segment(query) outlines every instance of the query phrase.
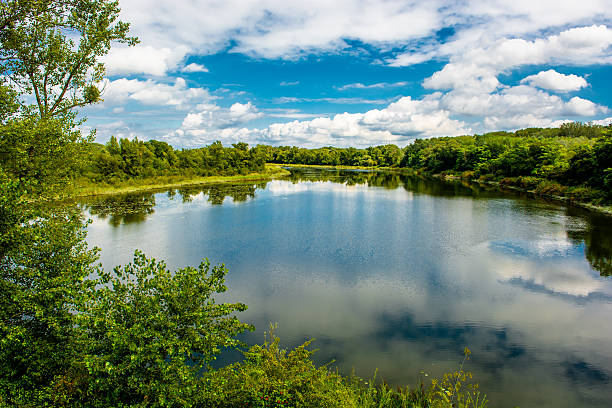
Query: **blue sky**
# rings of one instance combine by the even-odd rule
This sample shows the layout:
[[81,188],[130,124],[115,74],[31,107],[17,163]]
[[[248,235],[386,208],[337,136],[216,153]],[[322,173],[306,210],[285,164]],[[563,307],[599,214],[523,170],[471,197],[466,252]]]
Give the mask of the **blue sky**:
[[307,2],[288,0],[198,0],[172,1],[122,0],[122,19],[131,23],[132,33],[142,41],[137,47],[114,47],[106,58],[107,78],[102,85],[104,102],[82,112],[88,119],[84,130],[97,129],[97,141],[104,143],[112,136],[164,140],[178,148],[203,146],[220,139],[225,145],[240,141],[255,144],[314,146],[365,146],[392,143],[403,146],[418,138],[461,135],[536,126],[549,127],[576,120],[604,124],[612,123],[612,0],[513,0],[410,1],[402,0],[311,0]]

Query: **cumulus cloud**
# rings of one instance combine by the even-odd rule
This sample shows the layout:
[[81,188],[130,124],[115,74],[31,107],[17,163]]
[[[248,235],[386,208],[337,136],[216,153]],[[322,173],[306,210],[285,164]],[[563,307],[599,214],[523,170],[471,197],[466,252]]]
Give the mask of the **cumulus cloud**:
[[520,81],[523,83],[527,83],[538,88],[561,92],[566,92],[575,91],[588,86],[587,81],[582,77],[573,74],[567,75],[562,74],[552,69],[546,71],[542,71],[535,75],[529,76]]
[[167,84],[161,83],[151,80],[145,80],[121,78],[113,81],[107,79],[103,85],[104,90],[103,97],[105,107],[116,105],[124,104],[130,101],[137,101],[144,105],[163,106],[173,106],[179,108],[183,108],[202,101],[215,99],[205,88],[189,87],[184,79],[179,77],[175,79],[174,84]]
[[[427,2],[396,0],[342,0],[338,2],[323,0],[312,0],[308,2],[288,2],[284,0],[264,0],[256,2],[245,2],[241,0],[184,2],[179,7],[172,0],[132,0],[121,5],[124,20],[131,22],[132,32],[141,39],[142,44],[133,48],[113,49],[108,61],[111,72],[134,72],[158,75],[165,70],[173,68],[189,54],[207,55],[229,48],[233,51],[266,58],[294,59],[312,53],[340,51],[350,46],[347,40],[355,40],[385,50],[395,47],[411,50],[388,60],[393,65],[405,66],[427,61],[438,56],[445,58],[478,47],[486,46],[482,39],[515,38],[557,27],[562,27],[587,21],[608,21],[602,11],[609,8],[608,0],[591,0],[587,2],[541,0],[537,2],[493,0],[489,1],[473,0],[451,3],[441,0],[432,0]],[[610,40],[600,24],[588,30],[568,31],[555,39],[559,48],[596,50]],[[461,27],[451,45],[435,43],[435,32],[447,26]],[[432,37],[434,43],[424,49],[414,50],[410,45],[416,46]]]
[[490,92],[499,86],[498,75],[505,71],[525,65],[560,64],[573,65],[605,64],[612,63],[612,53],[610,49],[612,42],[612,30],[603,25],[591,25],[593,26],[578,27],[563,31],[557,35],[551,35],[541,38],[537,38],[531,41],[519,38],[501,38],[490,44],[480,45],[465,51],[462,46],[464,41],[459,41],[459,45],[453,42],[447,43],[442,52],[450,53],[450,62],[423,82],[424,88],[437,90],[467,88]]
[[[243,1],[239,0],[185,2],[132,0],[122,5],[123,18],[131,23],[133,32],[143,43],[133,48],[115,47],[105,59],[110,75],[143,74],[161,78],[169,72],[206,72],[207,68],[195,63],[185,65],[188,57],[225,51],[263,58],[294,60],[313,54],[353,52],[362,45],[364,54],[380,52],[379,64],[402,67],[434,60],[445,64],[422,82],[430,94],[419,99],[400,99],[390,105],[391,99],[339,98],[331,94],[289,96],[270,99],[273,104],[324,102],[334,104],[367,104],[384,107],[361,113],[330,115],[312,119],[312,115],[288,109],[258,111],[238,93],[227,100],[244,102],[233,108],[194,109],[195,104],[213,100],[206,89],[189,87],[180,77],[173,83],[166,78],[156,80],[117,79],[107,88],[105,106],[134,100],[144,105],[173,106],[189,110],[193,116],[179,129],[189,142],[215,140],[214,135],[232,138],[246,137],[256,140],[282,143],[281,138],[308,145],[353,143],[359,145],[391,141],[403,142],[416,135],[423,137],[464,133],[470,129],[485,130],[509,129],[526,126],[551,126],[569,118],[583,120],[607,113],[607,108],[583,98],[562,95],[588,87],[586,79],[576,75],[565,75],[549,68],[560,65],[565,67],[612,64],[612,31],[608,0],[572,1],[544,0],[537,1],[471,0],[452,2],[433,0],[426,2],[398,0],[356,0],[293,2],[282,0]],[[335,90],[382,89],[405,86],[406,81],[369,83],[363,81],[339,86]],[[517,85],[504,83],[504,76],[526,65],[542,67],[542,72],[525,78]],[[264,129],[249,129],[241,127],[264,115],[298,120],[270,125]],[[281,86],[298,85],[298,80],[280,82]],[[450,28],[447,34],[439,36],[439,29]],[[410,111],[412,105],[418,108],[402,117],[401,112]],[[213,126],[202,126],[212,119]]]
[[607,118],[599,120],[593,121],[593,125],[594,124],[602,126],[608,126],[612,124],[612,117],[607,117]]
[[[576,96],[566,102],[560,97],[526,85],[520,85],[512,87],[505,87],[496,92],[486,93],[463,92],[463,90],[454,90],[445,94],[442,98],[442,106],[455,114],[466,115],[476,117],[509,116],[532,115],[529,117],[542,118],[541,123],[551,123],[552,119],[561,116],[593,116],[599,113],[607,113],[607,108]],[[534,125],[534,121],[528,120],[525,125]]]
[[108,55],[102,59],[105,64],[109,75],[120,75],[134,73],[141,73],[156,76],[163,76],[170,70],[175,69],[188,52],[189,48],[184,45],[177,45],[171,48],[167,47],[157,48],[151,45],[138,45],[134,47],[113,47]]
[[122,3],[122,17],[131,23],[132,32],[140,38],[142,44],[132,48],[113,49],[107,61],[110,73],[142,73],[158,75],[177,67],[178,63],[189,55],[198,54],[207,55],[229,47],[234,51],[265,58],[295,59],[312,52],[340,50],[347,47],[347,39],[357,40],[367,43],[385,44],[411,40],[434,33],[443,24],[443,17],[438,11],[443,2],[436,0],[424,3],[393,0],[382,2],[375,0],[344,0],[340,3],[323,0],[313,0],[306,2],[288,2],[284,0],[266,0],[255,2],[245,2],[240,0],[184,2],[178,7],[176,2],[169,0],[150,1],[144,0],[133,0]]
[[190,63],[181,70],[182,72],[189,73],[205,72],[206,74],[210,70],[203,65],[194,63]]
[[187,115],[181,128],[166,136],[171,140],[194,145],[208,144],[216,140],[220,140],[225,143],[233,143],[237,141],[247,141],[251,144],[263,143],[270,144],[291,144],[310,147],[327,145],[342,146],[365,146],[390,143],[406,144],[412,139],[420,137],[444,136],[466,134],[470,130],[463,122],[451,119],[449,112],[441,108],[441,94],[437,93],[418,100],[404,97],[383,109],[353,114],[347,113],[337,114],[331,117],[319,117],[305,121],[296,120],[285,123],[274,123],[263,129],[249,129],[237,126],[255,118],[257,110],[251,103],[246,105],[236,104],[226,111],[215,108],[210,108],[201,112]]
[[241,125],[242,126],[253,120],[260,118],[263,114],[249,101],[247,104],[235,103],[228,108],[224,108],[212,103],[205,103],[198,105],[194,111],[187,114],[182,123],[181,127],[170,133],[165,135],[165,139],[176,145],[185,146],[197,146],[211,143],[217,140],[224,142],[225,144],[248,140],[233,137]]
[[408,85],[408,82],[404,81],[401,81],[392,83],[387,82],[377,83],[366,85],[362,83],[353,83],[344,85],[336,88],[337,90],[342,91],[350,89],[380,89],[398,87],[402,87]]

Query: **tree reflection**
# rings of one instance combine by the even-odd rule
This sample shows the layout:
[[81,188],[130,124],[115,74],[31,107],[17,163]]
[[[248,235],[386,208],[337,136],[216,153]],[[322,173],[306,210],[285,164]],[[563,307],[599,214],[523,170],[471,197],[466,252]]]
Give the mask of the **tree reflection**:
[[294,183],[307,181],[312,182],[331,182],[349,185],[349,186],[358,185],[366,185],[374,187],[381,187],[389,189],[397,189],[402,183],[401,178],[403,177],[399,173],[359,170],[323,169],[301,168],[291,168],[291,175],[287,178]]
[[[516,192],[504,193],[499,191],[497,187],[489,188],[464,181],[454,180],[447,181],[419,175],[377,171],[300,168],[291,168],[290,180],[295,183],[306,181],[313,182],[331,182],[349,185],[365,185],[390,189],[395,189],[401,186],[407,191],[434,196],[454,197],[459,196],[468,196],[476,198],[488,198],[512,195],[517,196],[527,196]],[[569,215],[587,219],[587,227],[567,231],[568,236],[577,244],[585,243],[585,257],[593,269],[599,272],[601,276],[612,276],[612,218],[573,208],[568,208]],[[539,207],[522,206],[520,211],[540,211]]]
[[184,187],[177,190],[181,196],[184,203],[192,201],[194,197],[202,193],[208,197],[207,201],[214,205],[222,205],[226,197],[231,197],[234,202],[244,202],[251,198],[255,198],[255,191],[258,189],[265,189],[267,183],[252,184],[222,184]]
[[592,268],[600,273],[601,276],[612,277],[612,218],[597,214],[587,213],[573,208],[567,211],[569,215],[575,215],[579,212],[583,215],[587,222],[585,228],[568,229],[567,233],[569,238],[573,241],[579,243],[584,242],[585,248],[585,256]]
[[[485,188],[481,186],[460,181],[448,181],[412,174],[378,171],[304,168],[291,168],[291,175],[286,178],[291,182],[330,182],[348,185],[363,185],[388,189],[402,188],[413,193],[447,197],[467,196],[476,198],[509,197],[495,188]],[[612,276],[612,218],[568,206],[567,212],[569,216],[586,222],[577,227],[568,226],[567,235],[577,245],[584,243],[586,261],[602,276]],[[150,214],[154,213],[155,197],[153,193],[110,196],[91,199],[83,205],[90,213],[104,219],[109,217],[109,223],[114,227],[124,224],[144,222]],[[191,202],[198,194],[203,194],[211,205],[222,205],[229,196],[235,203],[244,202],[255,197],[256,189],[266,189],[267,182],[257,184],[249,183],[205,185],[186,187],[168,191],[167,196],[172,200],[180,196],[183,202]],[[541,211],[538,207],[520,205],[520,211]]]
[[116,227],[122,224],[137,223],[145,221],[147,216],[154,213],[155,201],[155,196],[151,193],[146,194],[133,194],[117,195],[102,197],[97,197],[84,204],[85,209],[91,214],[103,219],[109,218],[109,222],[112,226]]
[[295,183],[307,181],[312,182],[331,182],[349,185],[365,185],[390,189],[402,187],[407,191],[435,196],[445,196],[449,197],[456,196],[489,197],[503,195],[496,189],[483,187],[475,184],[457,180],[446,181],[416,174],[407,174],[403,172],[335,169],[301,168],[290,168],[292,174],[287,178]]

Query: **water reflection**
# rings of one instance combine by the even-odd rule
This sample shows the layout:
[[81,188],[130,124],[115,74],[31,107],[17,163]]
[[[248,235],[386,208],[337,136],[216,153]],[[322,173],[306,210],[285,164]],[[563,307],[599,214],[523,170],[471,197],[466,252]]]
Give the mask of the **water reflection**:
[[[610,217],[593,214],[589,217],[589,220],[583,228],[570,228],[567,232],[568,236],[572,241],[577,243],[584,242],[585,246],[585,255],[593,269],[597,270],[603,276],[612,276],[612,237],[610,233],[610,226],[611,222]],[[569,214],[575,214],[577,210],[571,210]]]
[[194,186],[181,188],[176,191],[182,196],[183,202],[187,202],[192,201],[195,196],[202,194],[208,197],[207,201],[214,205],[222,205],[226,197],[232,198],[233,202],[244,202],[255,197],[255,191],[258,189],[263,189],[267,186],[265,182],[264,183],[252,184],[221,184],[201,186]]
[[[478,199],[507,198],[509,196],[521,197],[521,193],[501,193],[495,189],[459,181],[445,181],[414,175],[376,171],[365,171],[301,168],[290,168],[292,174],[286,179],[297,185],[304,182],[331,183],[349,186],[379,187],[391,190],[402,188],[411,193],[440,197],[472,197]],[[571,207],[566,210],[567,215],[582,221],[574,221],[574,225],[567,225],[567,236],[572,241],[566,245],[584,245],[584,255],[593,269],[603,276],[608,277],[612,275],[612,218]],[[144,222],[155,210],[155,193],[141,193],[109,196],[91,199],[84,203],[84,207],[92,215],[109,220],[109,224],[115,227],[124,224]],[[195,197],[206,197],[206,201],[212,205],[222,205],[228,196],[235,204],[256,198],[257,189],[266,189],[267,182],[255,184],[222,184],[184,187],[167,191],[167,197],[172,200],[178,194],[184,203],[193,201]],[[547,206],[543,201],[532,200],[529,205],[519,204],[519,211],[539,216]]]
[[150,193],[143,194],[126,194],[109,196],[97,197],[92,198],[82,204],[85,210],[101,219],[108,219],[111,226],[116,227],[122,224],[138,223],[143,222],[147,219],[147,216],[154,213],[155,202],[155,195]]
[[[140,223],[146,221],[148,217],[155,212],[156,200],[156,193],[132,193],[94,197],[81,202],[83,209],[92,215],[102,219],[108,219],[110,225],[116,227],[123,224]],[[200,186],[191,186],[172,189],[166,192],[166,197],[170,200],[176,199],[178,195],[183,203],[191,202],[197,197],[206,197],[206,201],[213,205],[222,205],[227,197],[231,198],[234,203],[244,202],[255,197],[255,190],[266,188],[266,182],[256,184],[219,184]]]
[[[607,407],[612,399],[612,326],[608,323],[612,312],[612,280],[608,278],[612,243],[612,219],[588,212],[457,182],[450,183],[397,173],[296,170],[289,179],[260,184],[204,186],[156,194],[132,200],[137,203],[154,203],[154,207],[129,204],[134,211],[146,214],[123,228],[109,228],[109,222],[94,222],[90,227],[88,240],[102,248],[102,261],[106,268],[128,262],[136,247],[167,261],[170,268],[198,263],[203,256],[229,267],[228,293],[218,300],[242,301],[250,307],[242,317],[260,330],[244,337],[248,343],[260,342],[269,321],[280,323],[279,333],[286,346],[294,346],[313,336],[320,351],[314,356],[320,364],[334,360],[341,371],[370,377],[376,369],[391,384],[415,383],[420,369],[433,376],[457,368],[466,345],[474,352],[469,367],[497,407],[569,407],[582,406]],[[110,209],[96,213],[112,217]]]

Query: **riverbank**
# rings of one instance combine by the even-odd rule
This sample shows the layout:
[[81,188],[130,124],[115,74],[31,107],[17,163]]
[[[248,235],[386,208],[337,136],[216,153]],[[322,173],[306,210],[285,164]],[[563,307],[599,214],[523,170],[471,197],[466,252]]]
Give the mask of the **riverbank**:
[[410,168],[384,167],[342,166],[325,165],[279,164],[273,164],[279,166],[302,168],[312,168],[342,170],[353,170],[386,171],[403,174],[419,175],[427,177],[432,177],[448,181],[461,181],[475,185],[491,188],[495,188],[501,191],[508,190],[529,194],[539,198],[560,202],[564,204],[582,208],[609,216],[612,216],[612,206],[593,204],[592,202],[582,201],[570,196],[565,196],[561,194],[555,194],[552,192],[561,192],[570,188],[541,178],[531,180],[533,187],[525,187],[518,184],[524,183],[524,178],[518,179],[504,178],[500,180],[496,180],[484,177],[475,178],[459,174],[445,173],[433,174],[429,172]]
[[441,179],[447,181],[454,181],[459,180],[481,186],[493,187],[501,191],[508,190],[529,194],[539,198],[564,203],[562,204],[578,207],[612,217],[612,206],[594,204],[590,202],[577,200],[575,197],[552,193],[569,189],[569,187],[541,179],[534,179],[530,184],[534,187],[526,187],[521,185],[521,180],[506,178],[499,180],[491,180],[484,178],[478,178],[464,177],[460,175],[441,173],[443,174],[426,174],[429,176]]
[[291,173],[284,169],[279,165],[266,165],[265,171],[261,172],[251,173],[244,175],[220,176],[199,177],[177,176],[163,176],[151,178],[135,179],[127,180],[123,182],[115,184],[97,183],[82,183],[76,182],[71,191],[70,197],[82,197],[121,194],[123,194],[173,188],[186,187],[209,184],[219,184],[268,180],[289,175]]

